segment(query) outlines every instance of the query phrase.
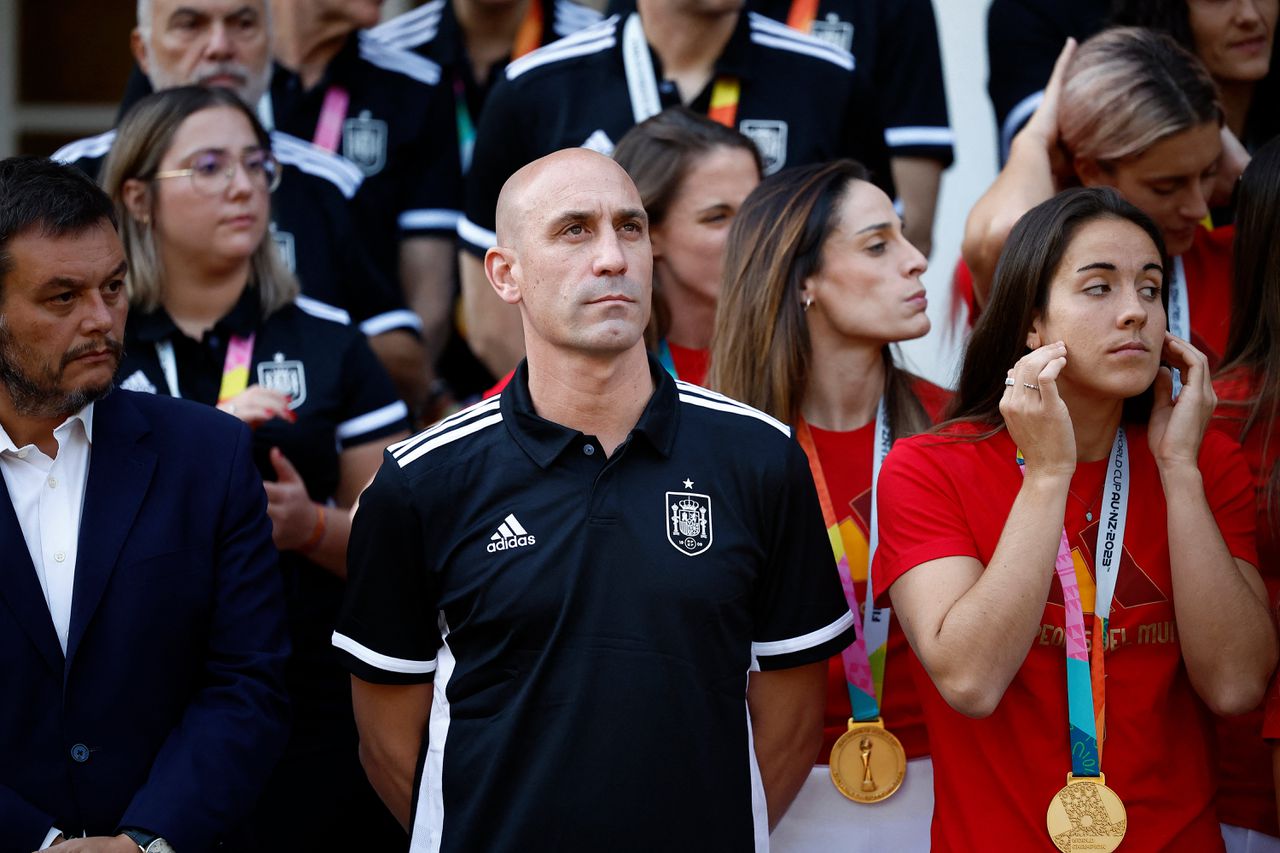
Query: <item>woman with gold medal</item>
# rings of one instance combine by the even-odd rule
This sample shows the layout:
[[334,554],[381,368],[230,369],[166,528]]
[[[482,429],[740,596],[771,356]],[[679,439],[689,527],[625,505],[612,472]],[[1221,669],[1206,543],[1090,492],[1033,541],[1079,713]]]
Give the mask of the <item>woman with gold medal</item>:
[[809,459],[847,600],[863,628],[859,641],[830,662],[824,745],[818,765],[771,838],[772,851],[927,850],[932,791],[928,745],[910,672],[914,665],[905,638],[886,608],[863,612],[870,552],[875,544],[873,485],[875,472],[893,440],[928,428],[949,395],[897,366],[890,345],[927,334],[930,327],[922,277],[928,262],[905,238],[890,198],[868,181],[861,165],[847,160],[784,171],[765,180],[745,201],[730,232],[711,356],[710,386],[789,422]]
[[[927,675],[919,689],[936,772],[932,849],[1220,851],[1223,844],[1214,807],[1214,774],[1206,710],[1235,714],[1257,705],[1277,656],[1277,643],[1255,562],[1253,481],[1237,445],[1207,427],[1215,402],[1204,354],[1166,330],[1168,256],[1158,226],[1111,189],[1075,189],[1059,194],[1030,210],[1014,228],[997,267],[993,294],[966,351],[952,419],[933,432],[898,442],[882,467],[878,491],[880,541],[873,572],[876,588],[885,592]],[[1175,402],[1170,366],[1181,373],[1182,390]]]

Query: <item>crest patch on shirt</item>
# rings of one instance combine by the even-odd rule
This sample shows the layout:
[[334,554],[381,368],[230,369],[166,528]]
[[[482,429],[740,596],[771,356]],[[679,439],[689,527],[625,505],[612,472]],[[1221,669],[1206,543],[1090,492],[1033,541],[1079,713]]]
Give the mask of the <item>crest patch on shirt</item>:
[[372,118],[370,111],[364,110],[357,117],[345,119],[343,130],[343,155],[357,164],[367,177],[374,175],[383,170],[386,160],[388,133],[387,122]]
[[291,400],[289,407],[292,411],[297,409],[306,401],[307,390],[305,370],[302,362],[297,360],[286,360],[282,353],[277,352],[272,361],[259,363],[257,367],[258,383],[262,386],[290,396]]
[[752,140],[761,154],[764,174],[769,176],[781,169],[786,163],[788,132],[788,124],[783,120],[743,120],[739,126],[739,131]]
[[[711,500],[708,495],[690,492],[665,492],[667,539],[678,551],[689,556],[696,556],[706,551],[712,543],[712,532]],[[685,480],[686,488],[692,485],[691,481]]]
[[854,33],[854,27],[852,23],[840,20],[836,14],[832,13],[827,15],[825,20],[814,20],[811,27],[811,34],[815,37],[846,51],[851,51]]
[[278,230],[275,222],[270,222],[270,235],[286,267],[292,272],[296,274],[297,270],[296,263],[296,242],[293,234],[287,231]]

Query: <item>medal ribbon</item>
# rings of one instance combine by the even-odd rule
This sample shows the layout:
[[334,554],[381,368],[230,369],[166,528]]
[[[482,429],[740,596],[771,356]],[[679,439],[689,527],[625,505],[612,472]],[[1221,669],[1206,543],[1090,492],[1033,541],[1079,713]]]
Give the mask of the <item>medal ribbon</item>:
[[810,32],[812,24],[817,16],[819,0],[793,0],[790,7],[786,23],[790,27],[806,33]]
[[875,608],[871,567],[878,540],[878,515],[875,489],[881,465],[892,443],[889,420],[885,403],[882,398],[878,405],[875,426],[875,451],[873,456],[872,503],[866,577],[865,609],[860,602],[830,493],[810,428],[802,417],[797,418],[795,430],[797,439],[808,459],[846,600],[855,618],[855,641],[841,653],[854,721],[860,722],[874,720],[880,717],[887,649],[887,638],[891,616],[891,608]]
[[[623,27],[623,52],[624,68],[634,121],[638,124],[662,111],[662,107],[654,65],[639,13],[631,13]],[[740,94],[740,82],[737,77],[721,76],[714,81],[708,115],[712,120],[731,128],[735,125]]]
[[462,74],[458,72],[453,81],[453,90],[455,98],[455,117],[462,173],[466,174],[469,170],[475,145],[476,129],[468,108],[466,89]]
[[[218,399],[218,404],[225,402],[243,392],[248,386],[249,368],[252,357],[255,335],[251,333],[247,337],[232,336],[228,344],[228,348],[225,358]],[[155,344],[157,355],[170,395],[176,398],[181,398],[176,361],[172,341],[162,340]]]
[[326,91],[312,142],[318,147],[332,153],[338,150],[341,140],[342,127],[350,101],[349,93],[345,88],[338,85],[331,85]]
[[540,46],[543,30],[543,10],[541,0],[530,0],[528,10],[517,32],[511,55],[512,60],[517,59],[531,52]]
[[[1081,598],[1073,555],[1064,525],[1055,561],[1055,571],[1063,590],[1070,740],[1073,775],[1077,777],[1098,777],[1101,772],[1102,746],[1105,739],[1105,656],[1110,611],[1122,556],[1129,495],[1129,450],[1125,434],[1123,428],[1117,431],[1109,460],[1104,487],[1105,499],[1100,510],[1098,535],[1094,551],[1095,575],[1094,617],[1090,641],[1086,642]],[[1025,475],[1025,463],[1020,450],[1017,456],[1019,470]]]
[[679,379],[677,371],[670,348],[665,338],[659,340],[657,357],[662,367],[670,374],[673,379]]

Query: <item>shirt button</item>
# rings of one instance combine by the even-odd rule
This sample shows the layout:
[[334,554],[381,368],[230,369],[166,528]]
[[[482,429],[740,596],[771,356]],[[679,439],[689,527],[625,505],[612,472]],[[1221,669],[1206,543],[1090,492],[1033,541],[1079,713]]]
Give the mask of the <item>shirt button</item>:
[[587,444],[583,447],[583,451],[585,455],[590,456],[595,453],[595,447],[591,444]]
[[83,763],[88,761],[90,756],[90,750],[83,744],[78,743],[71,748],[70,753],[73,760],[78,763]]
[[48,481],[48,487],[52,489],[56,488],[57,484],[57,479],[54,477],[49,477],[47,483]]
[[60,563],[65,561],[65,554],[62,550],[54,554],[55,561]]

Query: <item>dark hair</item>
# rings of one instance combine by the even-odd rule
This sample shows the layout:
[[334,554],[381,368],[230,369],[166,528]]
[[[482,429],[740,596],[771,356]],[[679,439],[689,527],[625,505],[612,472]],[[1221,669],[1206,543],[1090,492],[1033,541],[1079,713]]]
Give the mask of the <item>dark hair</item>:
[[[1233,297],[1229,336],[1220,375],[1242,369],[1256,377],[1254,396],[1238,405],[1245,409],[1245,418],[1238,437],[1241,442],[1254,427],[1264,428],[1263,458],[1267,458],[1267,446],[1274,434],[1280,397],[1280,283],[1280,158],[1280,137],[1260,147],[1241,177],[1238,189],[1234,248]],[[1267,475],[1266,507],[1273,524],[1280,490],[1280,466],[1273,464]]]
[[[753,142],[743,134],[681,106],[668,108],[633,127],[620,139],[612,158],[625,169],[636,186],[652,227],[662,223],[696,161],[717,148],[740,149],[751,156],[759,175],[764,171],[761,156]],[[653,345],[668,332],[670,324],[670,310],[661,294],[655,291],[652,319],[646,332],[647,343]]]
[[1184,48],[1194,54],[1196,49],[1186,0],[1112,0],[1109,25],[1116,26],[1141,27],[1164,32],[1171,36]]
[[[723,285],[717,311],[708,378],[709,386],[790,423],[798,416],[810,374],[811,345],[800,297],[803,282],[821,269],[823,247],[837,224],[840,204],[854,182],[869,180],[867,169],[853,160],[842,160],[784,170],[764,180],[747,198],[731,226],[726,248]],[[929,417],[911,389],[912,377],[895,366],[890,345],[881,349],[886,372],[885,395],[893,439],[928,429]]]
[[[994,275],[990,300],[979,319],[965,351],[959,384],[944,430],[954,421],[978,422],[999,430],[1004,424],[999,408],[1007,372],[1028,350],[1025,339],[1036,317],[1046,312],[1053,275],[1079,228],[1093,221],[1108,218],[1129,221],[1143,229],[1157,248],[1166,277],[1172,272],[1162,233],[1152,220],[1110,187],[1067,189],[1031,209],[1018,220],[1003,248]],[[1149,414],[1153,398],[1150,388],[1142,394],[1125,401],[1124,417],[1128,422],[1140,421]],[[1169,290],[1161,288],[1161,301],[1167,311]]]
[[2,283],[14,264],[8,250],[10,241],[15,237],[31,229],[37,229],[41,236],[54,238],[81,233],[105,221],[109,222],[113,229],[118,226],[112,201],[91,179],[74,166],[38,157],[12,157],[0,161],[0,298],[3,294]]

